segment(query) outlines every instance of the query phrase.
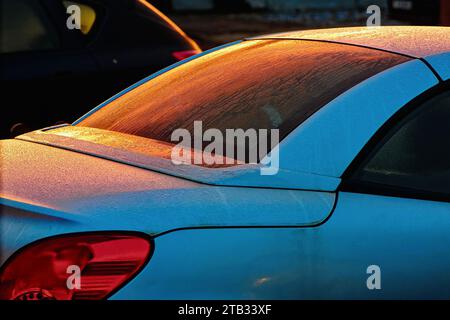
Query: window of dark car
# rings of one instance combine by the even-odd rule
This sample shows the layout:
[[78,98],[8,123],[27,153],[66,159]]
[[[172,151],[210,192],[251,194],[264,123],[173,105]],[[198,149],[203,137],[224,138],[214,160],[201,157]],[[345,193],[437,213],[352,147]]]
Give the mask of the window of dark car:
[[416,193],[448,195],[450,200],[450,91],[446,91],[427,101],[392,128],[356,171],[351,179],[361,184],[378,186],[393,190],[404,190]]
[[172,132],[179,127],[189,130],[192,134],[194,121],[203,121],[203,129],[216,128],[224,133],[226,129],[279,129],[280,140],[324,105],[360,82],[380,72],[411,59],[400,55],[353,46],[313,41],[289,40],[253,40],[240,43],[195,59],[157,77],[121,96],[77,124],[77,125],[120,132],[170,142]]
[[31,0],[1,0],[1,53],[8,53],[32,51],[47,50],[57,48],[59,45],[57,33],[50,24],[42,8],[38,2]]

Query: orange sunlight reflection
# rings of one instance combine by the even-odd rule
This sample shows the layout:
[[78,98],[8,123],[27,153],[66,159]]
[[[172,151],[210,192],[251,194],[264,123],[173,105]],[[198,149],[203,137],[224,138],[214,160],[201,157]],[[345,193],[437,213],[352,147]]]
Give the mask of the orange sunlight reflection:
[[197,53],[203,52],[202,51],[200,47],[199,47],[195,41],[194,41],[179,27],[169,18],[160,11],[158,9],[148,2],[144,0],[138,0],[141,4],[148,8],[156,14],[167,23],[169,24],[171,28],[181,35],[192,47]]

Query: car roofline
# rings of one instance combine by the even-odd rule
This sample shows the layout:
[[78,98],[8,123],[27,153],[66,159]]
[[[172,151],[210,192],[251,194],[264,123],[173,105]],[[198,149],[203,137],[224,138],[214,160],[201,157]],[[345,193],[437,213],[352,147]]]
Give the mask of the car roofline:
[[435,68],[427,59],[428,58],[438,56],[443,54],[426,56],[424,57],[420,57],[386,49],[380,48],[359,44],[349,43],[330,40],[319,39],[295,38],[283,38],[271,37],[271,35],[266,36],[246,38],[242,41],[277,40],[275,41],[283,40],[287,40],[306,41],[326,43],[342,45],[350,46],[383,52],[398,55],[412,59],[417,59],[422,61],[433,73],[439,80],[441,83],[443,80],[440,74]]
[[[376,37],[370,37],[374,35],[380,36],[384,32],[388,33],[394,30],[397,32],[394,36],[406,29],[414,30],[414,32],[409,31],[404,34],[416,32],[417,36],[410,36],[410,40],[418,39],[426,41],[428,40],[426,31],[446,29],[450,32],[450,27],[428,26],[378,26],[374,27],[366,26],[357,26],[355,27],[329,28],[297,30],[254,36],[246,38],[245,40],[291,40],[314,41],[318,41],[346,45],[352,45],[370,49],[383,51],[419,59],[428,57],[443,53],[450,52],[450,45],[444,44],[445,49],[432,52],[408,50],[401,46],[392,45],[392,43],[386,43],[381,40],[372,41]],[[359,41],[350,40],[355,36],[352,34],[344,34],[353,32],[358,34],[362,32],[363,36]],[[398,40],[402,40],[400,34]],[[377,34],[378,30],[382,32]]]
[[380,48],[359,44],[350,43],[331,40],[319,39],[311,39],[299,37],[293,37],[279,38],[270,34],[265,36],[245,38],[243,41],[270,40],[280,41],[287,40],[287,41],[291,40],[304,41],[317,42],[335,44],[362,48],[384,52],[392,54],[400,55],[408,58],[415,59],[420,59],[420,57],[399,52],[386,49]]

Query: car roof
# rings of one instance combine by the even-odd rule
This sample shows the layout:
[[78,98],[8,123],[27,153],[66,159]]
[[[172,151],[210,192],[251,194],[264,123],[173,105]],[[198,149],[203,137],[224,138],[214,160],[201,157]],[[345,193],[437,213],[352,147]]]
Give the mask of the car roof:
[[433,27],[411,26],[382,26],[380,27],[360,27],[342,28],[322,29],[298,31],[258,36],[250,39],[288,39],[307,40],[326,41],[361,46],[403,54],[415,58],[423,58],[443,53],[450,52],[450,27]]

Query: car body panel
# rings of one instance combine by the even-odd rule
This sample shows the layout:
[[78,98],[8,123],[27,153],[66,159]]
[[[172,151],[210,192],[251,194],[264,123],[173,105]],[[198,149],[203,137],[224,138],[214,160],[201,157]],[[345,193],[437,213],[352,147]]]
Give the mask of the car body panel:
[[[259,174],[260,167],[247,166],[245,170],[225,169],[224,171],[233,172],[229,179],[215,178],[202,180],[202,175],[191,175],[190,179],[217,185],[236,185],[270,187],[309,189],[327,191],[334,191],[338,184],[341,175],[375,132],[395,113],[415,97],[439,83],[438,79],[430,68],[418,58],[410,61],[399,64],[365,80],[337,97],[301,124],[280,143],[280,151],[279,174],[272,176],[266,176]],[[100,109],[103,105],[74,123],[76,125]],[[139,83],[142,84],[164,73],[163,71]],[[115,97],[119,97],[137,86],[135,86]],[[215,169],[213,176],[221,170]],[[271,161],[260,161],[265,164]]]
[[2,217],[0,221],[3,260],[22,245],[41,238],[61,233],[100,230],[128,230],[144,232],[152,235],[180,228],[266,226],[309,226],[319,224],[327,218],[331,212],[335,201],[335,193],[294,190],[210,186],[112,161],[39,144],[17,140],[3,140],[0,144],[2,151],[2,184],[0,199]]
[[[450,214],[450,203],[348,193],[339,193],[337,207],[327,222],[314,228],[224,229],[186,230],[155,237],[155,253],[147,267],[133,280],[110,299],[448,299],[450,295],[450,275],[448,267],[450,263]],[[366,283],[369,276],[367,268],[372,265],[380,266],[381,273],[381,290],[369,290]]]
[[416,58],[422,58],[450,51],[450,28],[446,27],[429,27],[407,26],[383,26],[379,27],[365,27],[337,28],[310,30],[298,31],[253,37],[252,39],[262,39],[266,38],[283,39],[297,39],[321,41],[329,41],[367,47],[394,52]]
[[108,131],[90,128],[71,126],[64,126],[47,130],[37,131],[17,137],[17,140],[27,141],[83,153],[163,173],[211,185],[282,188],[330,191],[335,191],[340,182],[339,178],[330,177],[287,170],[281,167],[275,175],[261,175],[261,170],[271,165],[255,164],[241,164],[237,165],[211,168],[194,165],[174,165],[170,158],[172,146],[167,144],[150,139]]
[[[80,4],[93,8],[96,18],[91,31],[87,34],[66,27],[68,15],[62,1],[44,0],[29,1],[40,15],[47,28],[42,37],[52,34],[59,40],[51,49],[41,50],[34,48],[27,51],[0,53],[2,67],[1,80],[5,99],[14,103],[15,108],[4,108],[4,116],[0,121],[0,138],[10,138],[20,133],[63,122],[72,122],[96,105],[120,90],[156,71],[178,61],[172,53],[185,51],[202,52],[197,44],[170,20],[145,1],[133,0],[106,1],[102,0],[78,0]],[[11,127],[18,123],[24,123],[24,129],[10,134]],[[5,26],[5,35],[10,30]],[[60,105],[64,99],[64,107]],[[13,3],[18,1],[9,0]]]
[[91,115],[119,97],[154,78],[181,65],[186,63],[192,60],[210,53],[233,45],[243,41],[239,40],[234,42],[233,42],[222,45],[202,52],[181,61],[176,62],[140,80],[119,92],[103,102],[83,115],[71,124],[75,125]]
[[425,59],[434,69],[444,81],[449,80],[450,78],[450,52],[446,52],[448,53],[442,53],[440,54],[427,57]]
[[394,67],[366,80],[332,101],[312,116],[280,143],[280,162],[286,170],[290,170],[339,178],[364,146],[379,128],[394,114],[410,101],[428,89],[438,84],[438,80],[427,66],[421,60],[414,60]]
[[[140,231],[153,237],[155,246],[153,255],[146,267],[110,299],[417,299],[421,298],[450,299],[450,214],[450,203],[388,196],[352,193],[339,191],[342,174],[380,127],[413,99],[438,84],[439,80],[422,59],[416,59],[387,70],[360,83],[330,102],[294,130],[280,145],[280,172],[275,176],[260,176],[260,165],[241,165],[225,168],[205,168],[190,166],[175,168],[169,159],[158,156],[157,152],[164,153],[168,151],[160,146],[155,154],[140,149],[148,146],[133,146],[134,140],[121,147],[119,137],[111,132],[102,138],[72,126],[61,126],[38,131],[10,140],[0,141],[2,173],[0,196],[0,264],[28,243],[56,235],[93,231]],[[367,268],[372,265],[380,266],[382,290],[369,290]],[[446,76],[447,54],[435,52],[424,58],[433,65],[444,66],[438,72]]]
[[428,26],[424,27],[396,26],[383,26],[381,27],[366,27],[338,28],[298,31],[259,36],[250,39],[299,39],[317,41],[328,41],[373,48],[401,54],[416,58],[425,58],[430,64],[441,76],[444,80],[449,78],[450,67],[448,55],[450,51],[450,27],[432,27]]

